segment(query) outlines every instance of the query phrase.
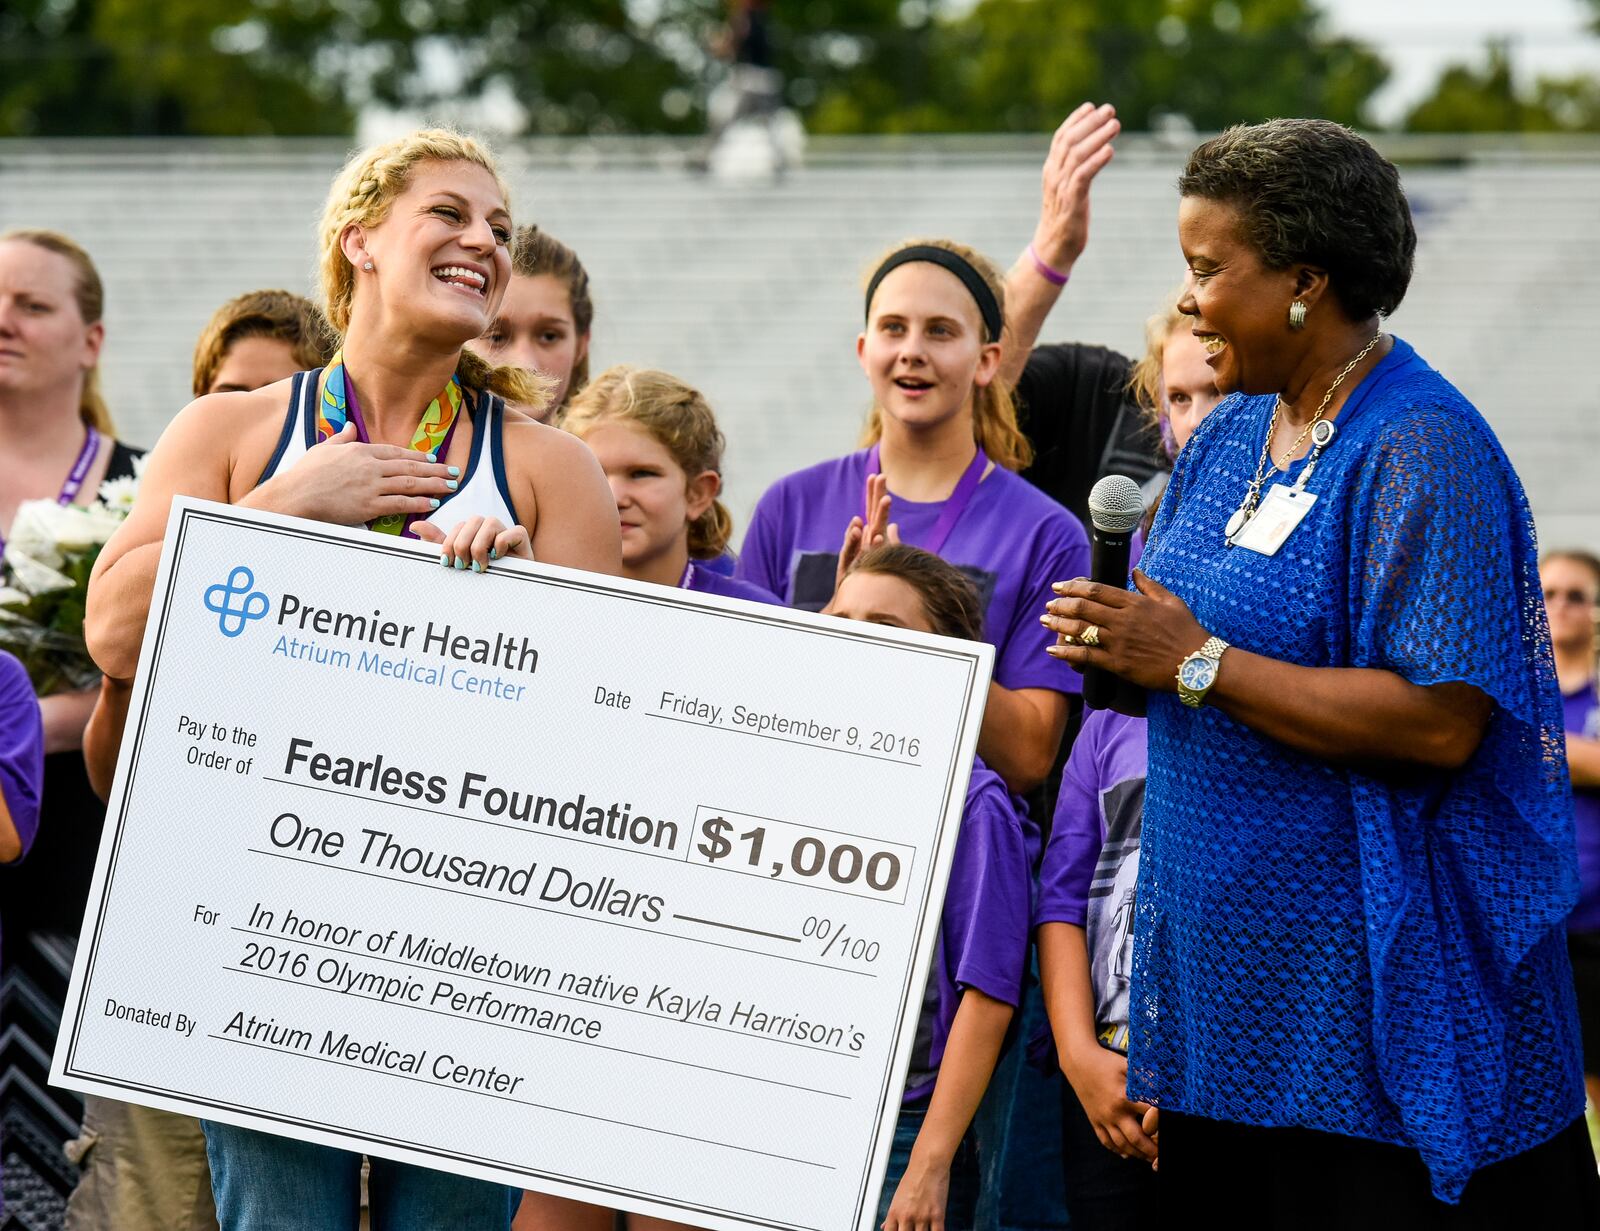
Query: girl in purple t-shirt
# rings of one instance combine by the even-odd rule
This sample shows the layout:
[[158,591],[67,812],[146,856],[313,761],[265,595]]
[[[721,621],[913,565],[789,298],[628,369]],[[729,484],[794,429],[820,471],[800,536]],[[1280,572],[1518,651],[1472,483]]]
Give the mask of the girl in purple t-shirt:
[[599,460],[616,499],[622,534],[623,575],[636,580],[776,605],[776,596],[752,582],[721,575],[707,566],[723,554],[732,532],[732,519],[720,499],[723,437],[710,406],[699,391],[666,372],[619,365],[608,369],[574,397],[560,425],[586,442]]
[[[1030,866],[1021,817],[1022,805],[980,758],[973,768],[903,1099],[877,1217],[886,1231],[906,1231],[934,1226],[973,1227],[980,1166],[968,1127],[990,1080],[1021,991],[1028,944]],[[850,566],[825,613],[970,640],[977,640],[982,613],[976,591],[959,571],[925,551],[893,543],[863,553]]]
[[1043,651],[1053,640],[1037,621],[1054,580],[1088,573],[1088,538],[1076,518],[1015,473],[1029,462],[1032,450],[1019,429],[1008,383],[1001,377],[1004,288],[998,271],[976,252],[948,240],[902,246],[884,259],[868,284],[865,327],[856,350],[875,397],[862,451],[790,474],[770,487],[753,514],[736,573],[799,608],[819,610],[833,594],[837,558],[847,533],[866,542],[901,541],[921,546],[960,568],[978,587],[984,610],[984,638],[998,650],[978,751],[1013,791],[1026,792],[1041,784],[1055,762],[1071,695],[1081,691],[1081,676]]
[[1580,889],[1579,901],[1568,920],[1568,948],[1573,967],[1583,1042],[1585,1079],[1590,1105],[1600,1107],[1600,695],[1597,691],[1596,618],[1600,611],[1600,558],[1581,550],[1548,552],[1540,564],[1540,576],[1549,622],[1559,685],[1563,696],[1568,763],[1572,781]]

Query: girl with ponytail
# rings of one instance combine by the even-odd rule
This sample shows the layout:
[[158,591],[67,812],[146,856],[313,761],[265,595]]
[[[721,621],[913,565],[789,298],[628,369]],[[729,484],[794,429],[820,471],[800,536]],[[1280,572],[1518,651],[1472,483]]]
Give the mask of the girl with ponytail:
[[584,440],[598,458],[615,496],[621,526],[623,576],[675,587],[774,604],[777,597],[752,582],[722,576],[707,566],[723,555],[733,532],[732,518],[719,499],[724,438],[702,393],[667,372],[618,365],[606,370],[573,399],[562,421],[563,428]]
[[832,597],[841,555],[901,539],[940,556],[972,576],[984,602],[984,637],[998,650],[978,752],[1014,791],[1025,793],[1043,784],[1057,756],[1068,712],[1068,695],[1081,692],[1081,676],[1050,660],[1044,649],[1052,642],[1037,621],[1037,602],[1050,600],[1052,580],[1088,573],[1088,538],[1076,518],[1015,473],[1031,460],[1031,448],[1019,428],[1010,386],[1002,374],[1006,289],[999,271],[979,253],[951,240],[905,243],[887,254],[867,281],[864,330],[857,339],[857,356],[875,396],[859,451],[792,474],[771,486],[754,513],[735,575],[775,592],[791,605],[817,611]]

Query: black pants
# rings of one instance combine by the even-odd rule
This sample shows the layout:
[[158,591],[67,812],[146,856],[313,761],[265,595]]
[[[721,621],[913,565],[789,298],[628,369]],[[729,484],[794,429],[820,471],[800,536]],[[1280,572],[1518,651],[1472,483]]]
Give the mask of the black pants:
[[1071,1231],[1156,1231],[1165,1225],[1187,1225],[1178,1223],[1163,1224],[1158,1217],[1159,1176],[1146,1160],[1123,1158],[1102,1145],[1069,1083],[1062,1079],[1062,1159],[1066,1202]]
[[1164,1225],[1172,1227],[1203,1226],[1214,1220],[1238,1231],[1560,1231],[1600,1227],[1600,1181],[1583,1117],[1547,1142],[1475,1173],[1459,1205],[1452,1206],[1432,1198],[1427,1172],[1417,1152],[1397,1146],[1298,1128],[1262,1128],[1218,1122],[1167,1111],[1161,1114],[1159,1186]]

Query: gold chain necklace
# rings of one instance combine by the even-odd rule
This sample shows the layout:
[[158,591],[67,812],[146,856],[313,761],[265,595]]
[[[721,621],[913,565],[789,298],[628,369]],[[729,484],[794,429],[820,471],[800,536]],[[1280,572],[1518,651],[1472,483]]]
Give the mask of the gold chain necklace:
[[[1249,484],[1245,498],[1229,519],[1225,528],[1225,537],[1231,541],[1255,513],[1271,461],[1270,445],[1280,413],[1285,404],[1280,396],[1276,399],[1255,473]],[[1380,330],[1343,369],[1329,387],[1314,415],[1291,446],[1284,453],[1278,468],[1286,469],[1294,455],[1322,420],[1334,394],[1348,375],[1374,348],[1383,336]]]

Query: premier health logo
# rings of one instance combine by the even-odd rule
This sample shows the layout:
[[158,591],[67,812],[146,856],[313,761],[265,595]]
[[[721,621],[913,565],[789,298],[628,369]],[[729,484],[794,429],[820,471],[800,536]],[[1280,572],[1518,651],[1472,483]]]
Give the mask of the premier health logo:
[[254,589],[255,581],[253,572],[245,566],[236,566],[231,570],[226,582],[209,586],[204,593],[205,607],[218,615],[218,628],[225,637],[234,638],[241,635],[250,622],[267,616],[270,605],[265,593]]

